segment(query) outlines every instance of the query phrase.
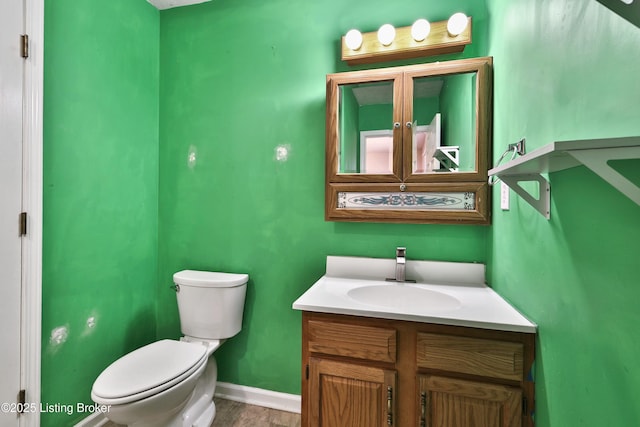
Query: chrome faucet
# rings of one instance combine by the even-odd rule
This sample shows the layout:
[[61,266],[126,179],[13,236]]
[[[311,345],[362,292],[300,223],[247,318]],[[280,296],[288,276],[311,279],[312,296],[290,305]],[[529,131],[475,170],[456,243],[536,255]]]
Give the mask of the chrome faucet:
[[406,247],[397,247],[396,252],[395,278],[386,278],[385,281],[404,283],[416,283],[416,280],[406,279]]
[[406,256],[406,247],[396,247],[396,258],[395,277],[395,281],[400,282],[405,282],[405,278]]

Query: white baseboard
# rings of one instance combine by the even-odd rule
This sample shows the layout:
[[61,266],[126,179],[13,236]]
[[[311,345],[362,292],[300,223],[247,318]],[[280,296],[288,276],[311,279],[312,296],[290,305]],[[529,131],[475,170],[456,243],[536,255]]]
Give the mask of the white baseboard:
[[218,382],[216,388],[215,396],[221,398],[234,401],[295,413],[301,413],[301,396],[297,395],[279,392],[222,382]]
[[[301,396],[246,386],[223,382],[217,382],[215,396],[224,399],[265,407],[290,412],[297,413],[301,413]],[[99,427],[104,425],[108,421],[104,414],[96,412],[87,417],[73,427]]]

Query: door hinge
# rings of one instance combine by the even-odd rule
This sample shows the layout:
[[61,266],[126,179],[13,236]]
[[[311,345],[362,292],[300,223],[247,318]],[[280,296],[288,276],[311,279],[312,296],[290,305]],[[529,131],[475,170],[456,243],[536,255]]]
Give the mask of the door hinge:
[[305,374],[307,381],[309,378],[309,365],[306,365]]
[[21,57],[26,58],[30,57],[29,56],[29,39],[28,35],[24,34],[22,35],[21,36]]
[[24,237],[27,233],[27,213],[25,212],[21,212],[19,216],[19,235]]
[[25,412],[26,400],[26,391],[27,390],[23,389],[21,390],[20,390],[17,397],[18,403],[17,407],[19,415]]
[[522,400],[522,414],[526,416],[528,412],[528,402],[526,397],[523,397]]

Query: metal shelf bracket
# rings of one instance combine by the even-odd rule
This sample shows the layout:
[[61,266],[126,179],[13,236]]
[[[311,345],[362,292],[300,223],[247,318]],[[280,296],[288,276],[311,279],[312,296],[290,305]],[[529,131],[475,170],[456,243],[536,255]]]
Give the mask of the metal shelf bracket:
[[640,205],[640,188],[617,171],[607,164],[612,160],[635,159],[640,158],[640,146],[636,147],[625,147],[605,148],[585,150],[576,150],[567,152],[606,181],[637,204]]
[[[541,174],[525,174],[521,175],[502,175],[500,179],[522,198],[547,219],[550,219],[550,184]],[[536,198],[532,195],[520,185],[520,182],[530,182],[534,181],[538,183],[538,198]]]

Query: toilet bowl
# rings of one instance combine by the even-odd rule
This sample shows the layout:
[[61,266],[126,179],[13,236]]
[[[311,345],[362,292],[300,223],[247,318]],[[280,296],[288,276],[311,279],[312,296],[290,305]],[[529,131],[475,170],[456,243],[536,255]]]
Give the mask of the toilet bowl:
[[106,417],[118,424],[139,427],[209,427],[215,416],[213,396],[217,379],[217,366],[213,354],[226,339],[240,332],[248,276],[244,274],[219,273],[185,270],[174,275],[182,332],[186,335],[178,341],[165,339],[149,344],[121,357],[106,368],[95,381],[91,393],[92,400],[96,403],[107,407]]

